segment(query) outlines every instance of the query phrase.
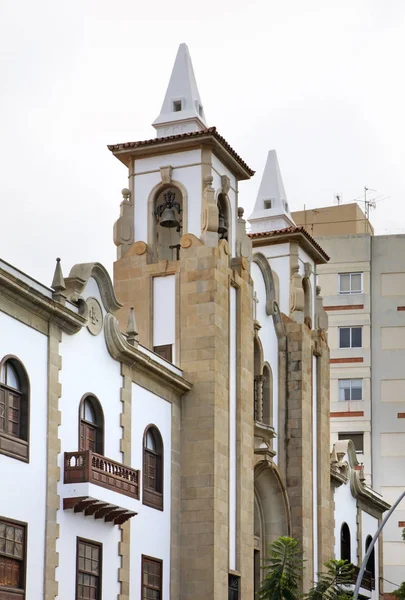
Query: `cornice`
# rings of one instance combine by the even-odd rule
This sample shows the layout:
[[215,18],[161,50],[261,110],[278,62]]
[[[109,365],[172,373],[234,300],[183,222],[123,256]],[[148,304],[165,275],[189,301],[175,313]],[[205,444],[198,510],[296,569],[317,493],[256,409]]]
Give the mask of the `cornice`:
[[154,379],[165,383],[171,388],[177,392],[183,394],[192,388],[192,384],[187,381],[182,377],[173,372],[169,369],[155,361],[128,342],[125,335],[121,331],[117,320],[111,313],[105,316],[104,332],[108,350],[113,358],[131,367],[139,369]]
[[45,296],[25,282],[4,270],[0,268],[0,292],[17,304],[36,314],[47,322],[55,324],[62,329],[65,333],[72,334],[77,333],[87,322],[87,317],[79,312],[75,312],[65,305]]

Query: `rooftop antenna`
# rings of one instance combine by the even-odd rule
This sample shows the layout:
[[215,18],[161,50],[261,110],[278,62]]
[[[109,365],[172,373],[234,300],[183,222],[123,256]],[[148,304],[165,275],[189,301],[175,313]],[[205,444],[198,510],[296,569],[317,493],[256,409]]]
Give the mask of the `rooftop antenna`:
[[342,195],[340,193],[336,193],[334,196],[334,204],[340,205],[342,201]]
[[365,230],[367,233],[367,221],[369,221],[370,214],[370,210],[371,208],[375,209],[376,205],[375,198],[373,198],[369,200],[367,197],[367,192],[372,191],[372,192],[376,192],[376,190],[374,190],[365,186],[364,187],[364,193],[365,215]]

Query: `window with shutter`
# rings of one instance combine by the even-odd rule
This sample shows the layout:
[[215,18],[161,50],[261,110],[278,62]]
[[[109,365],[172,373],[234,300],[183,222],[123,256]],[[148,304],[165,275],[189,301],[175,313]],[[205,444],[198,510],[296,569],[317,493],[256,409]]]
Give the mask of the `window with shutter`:
[[5,357],[0,363],[0,452],[21,460],[28,461],[29,453],[28,441],[29,437],[29,384],[25,369],[16,357]]
[[157,428],[153,426],[149,426],[145,432],[144,437],[144,451],[143,467],[144,471],[143,478],[143,503],[154,508],[163,510],[163,444],[161,436]]
[[23,600],[25,597],[24,587],[25,589],[25,526],[4,520],[0,520],[0,598],[19,600]]

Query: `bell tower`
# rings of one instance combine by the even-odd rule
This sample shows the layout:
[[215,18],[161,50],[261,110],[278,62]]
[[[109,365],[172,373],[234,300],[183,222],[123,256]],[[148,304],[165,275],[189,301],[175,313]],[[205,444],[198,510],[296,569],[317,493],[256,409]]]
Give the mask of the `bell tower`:
[[237,586],[243,599],[253,597],[253,343],[253,297],[249,263],[251,243],[246,233],[243,209],[237,208],[238,182],[255,174],[213,126],[208,128],[187,45],[180,44],[161,111],[154,123],[157,135],[154,139],[111,145],[108,149],[127,167],[129,184],[123,191],[120,216],[114,227],[114,241],[117,246],[117,260],[114,266],[114,282],[117,295],[123,304],[120,319],[124,332],[130,307],[135,306],[140,343],[180,368],[193,387],[183,399],[180,424],[181,448],[181,490],[172,490],[172,515],[178,514],[181,548],[173,548],[170,598],[201,600],[227,598],[229,586]]

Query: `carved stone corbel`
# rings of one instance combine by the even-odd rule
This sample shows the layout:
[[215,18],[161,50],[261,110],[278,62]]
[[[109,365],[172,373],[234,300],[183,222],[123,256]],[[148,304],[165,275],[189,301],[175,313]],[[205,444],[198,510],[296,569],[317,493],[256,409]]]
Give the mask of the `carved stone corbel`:
[[208,246],[217,246],[218,242],[218,208],[215,199],[215,191],[212,185],[213,179],[212,175],[206,175],[204,181],[202,215],[202,231],[201,240]]
[[163,184],[167,184],[171,183],[172,177],[172,167],[170,166],[163,166],[165,167],[160,167],[161,180]]
[[304,292],[302,284],[302,279],[299,273],[299,265],[294,265],[291,269],[291,282],[290,305],[290,316],[294,321],[299,323],[303,323],[304,319],[304,311],[305,299]]
[[222,175],[221,178],[221,192],[224,194],[228,194],[230,187],[230,178],[226,175]]

